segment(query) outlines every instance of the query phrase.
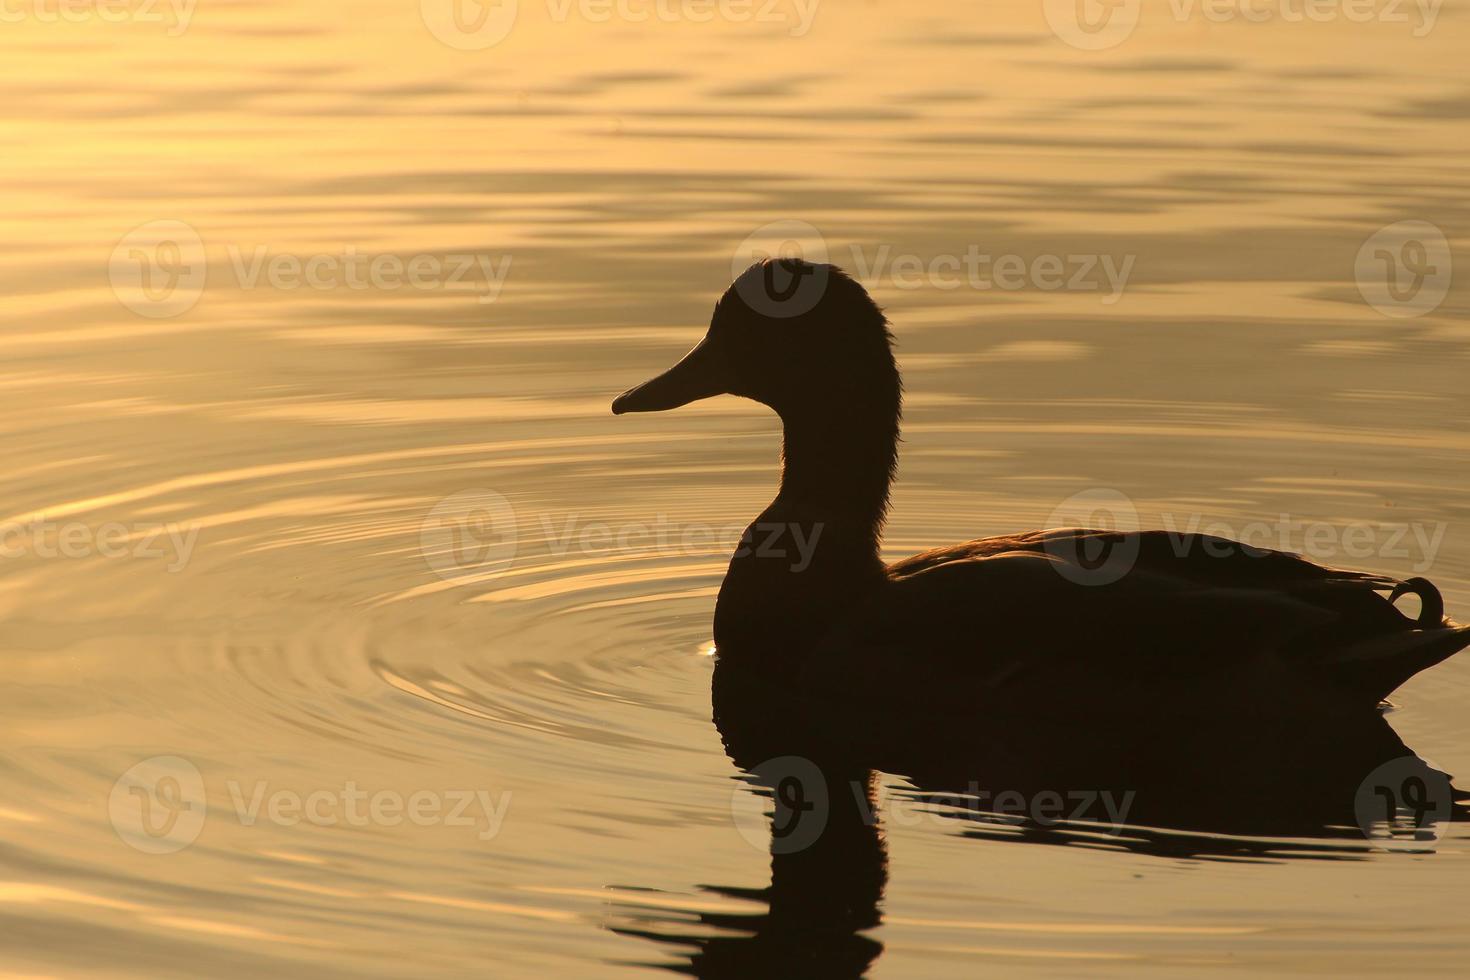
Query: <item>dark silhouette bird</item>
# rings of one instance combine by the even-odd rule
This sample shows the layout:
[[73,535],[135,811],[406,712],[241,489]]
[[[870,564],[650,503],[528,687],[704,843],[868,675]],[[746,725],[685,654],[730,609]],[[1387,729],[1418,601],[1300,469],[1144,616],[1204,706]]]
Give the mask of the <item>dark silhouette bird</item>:
[[[818,703],[831,705],[831,716],[864,711],[872,744],[938,735],[925,727],[978,716],[1035,727],[1039,717],[1136,717],[1140,709],[1175,714],[1180,725],[1207,709],[1258,716],[1373,708],[1408,678],[1470,644],[1470,629],[1445,620],[1441,595],[1429,581],[1324,567],[1297,555],[1251,547],[1211,535],[1059,528],[967,541],[884,565],[878,548],[896,467],[902,390],[887,319],[862,286],[834,267],[781,258],[754,264],[720,297],[705,338],[671,369],[615,399],[613,413],[661,411],[726,392],[764,403],[781,417],[784,433],[780,490],[748,530],[730,564],[717,601],[713,632],[721,668],[779,695],[767,711],[821,719]],[[1419,597],[1419,614],[1407,617],[1394,604],[1408,593]]]
[[[706,338],[672,369],[614,400],[614,413],[659,411],[727,392],[775,409],[785,428],[779,495],[748,529],[729,566],[715,609],[714,719],[731,760],[771,797],[772,884],[764,889],[703,886],[709,892],[760,903],[754,914],[670,909],[668,902],[623,901],[616,930],[681,953],[669,969],[695,976],[864,977],[883,948],[869,933],[879,924],[888,864],[873,792],[872,770],[904,775],[912,805],[932,808],[964,837],[1197,858],[1359,860],[1374,846],[1428,847],[1451,817],[1465,817],[1467,797],[1402,743],[1377,708],[1406,679],[1470,644],[1470,629],[1445,620],[1441,596],[1431,582],[1336,569],[1209,535],[1060,528],[963,542],[885,565],[879,545],[897,460],[901,386],[886,318],[860,285],[832,266],[774,259],[745,271],[717,303]],[[804,793],[826,801],[816,812],[822,830],[802,847],[790,849],[777,766],[796,757],[818,766]],[[1090,804],[1051,820],[1035,804],[1063,799],[1126,801],[1125,812],[1105,814]],[[1028,803],[1021,815],[996,812],[1006,798]],[[1419,613],[1406,617],[1394,604],[1412,593]]]

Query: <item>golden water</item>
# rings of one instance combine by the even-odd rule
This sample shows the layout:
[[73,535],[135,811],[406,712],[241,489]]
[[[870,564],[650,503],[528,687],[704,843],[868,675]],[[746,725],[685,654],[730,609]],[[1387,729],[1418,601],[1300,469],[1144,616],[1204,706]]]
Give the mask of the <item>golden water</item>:
[[[1133,257],[1125,290],[978,289],[887,265],[867,282],[894,322],[908,391],[902,472],[887,543],[894,556],[970,536],[1047,525],[1075,493],[1123,493],[1144,523],[1254,530],[1327,562],[1434,578],[1453,613],[1470,614],[1470,333],[1463,273],[1433,308],[1398,317],[1365,302],[1354,272],[1360,245],[1388,224],[1429,221],[1468,266],[1466,3],[1448,0],[1428,31],[1410,4],[1394,19],[1219,23],[1149,0],[1131,37],[1097,52],[1059,40],[1038,3],[820,3],[805,31],[795,3],[777,4],[780,21],[630,17],[526,0],[500,43],[470,51],[438,40],[413,0],[310,4],[199,2],[186,19],[54,17],[42,2],[7,4],[0,165],[5,547],[0,715],[0,958],[19,976],[652,976],[678,954],[608,927],[750,904],[704,886],[764,888],[770,858],[738,832],[730,804],[743,790],[708,718],[710,613],[732,533],[770,498],[777,463],[775,420],[748,403],[718,400],[667,416],[609,417],[608,400],[694,343],[753,231],[810,226],[839,265],[985,254]],[[972,839],[895,797],[886,823],[891,859],[877,976],[1292,973],[1463,972],[1470,865],[1453,827],[1434,853],[1220,862]],[[1422,675],[1401,692],[1393,724],[1411,746],[1449,772],[1470,770],[1470,659]],[[419,816],[347,818],[350,792],[426,796]],[[457,284],[345,269],[386,256],[446,270],[477,260]],[[494,540],[456,539],[467,504],[493,524]],[[208,811],[173,809],[197,769]]]

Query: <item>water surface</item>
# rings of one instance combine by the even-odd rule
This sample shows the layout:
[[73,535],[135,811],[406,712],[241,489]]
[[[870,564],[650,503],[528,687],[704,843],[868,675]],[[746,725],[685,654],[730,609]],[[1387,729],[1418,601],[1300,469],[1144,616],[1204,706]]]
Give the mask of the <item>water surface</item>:
[[[667,416],[609,417],[610,396],[668,363],[698,338],[748,236],[778,221],[863,278],[893,320],[908,391],[902,469],[886,544],[893,557],[968,537],[1067,522],[1075,495],[1122,494],[1143,524],[1257,534],[1330,563],[1434,578],[1453,613],[1470,614],[1466,288],[1454,281],[1433,309],[1375,308],[1354,279],[1361,246],[1389,224],[1430,221],[1463,265],[1467,235],[1465,4],[1450,0],[1422,38],[1411,23],[1214,22],[1151,2],[1125,42],[1094,52],[1057,38],[1038,3],[821,4],[811,24],[595,19],[527,2],[500,44],[464,51],[435,39],[415,3],[372,0],[344,9],[203,2],[183,24],[24,19],[6,26],[0,196],[6,479],[1,780],[0,949],[18,976],[630,976],[688,962],[686,949],[645,935],[748,936],[772,870],[764,841],[740,833],[763,805],[726,756],[710,719],[710,614],[732,539],[773,493],[778,425],[752,404],[719,400]],[[1339,973],[1462,973],[1469,882],[1463,832],[1453,826],[1433,853],[1161,850],[1091,842],[1032,847],[952,818],[881,776],[889,864],[872,973],[882,976]],[[1470,660],[1449,663],[1402,689],[1391,723],[1410,746],[1448,772],[1470,771]],[[1131,262],[1124,289],[975,288],[904,269],[969,252]],[[128,771],[144,763],[157,827],[197,790],[208,803],[204,824],[141,837]],[[386,257],[437,262],[426,286],[351,267]],[[375,817],[349,820],[354,793],[386,797]],[[417,820],[390,807],[424,792]]]

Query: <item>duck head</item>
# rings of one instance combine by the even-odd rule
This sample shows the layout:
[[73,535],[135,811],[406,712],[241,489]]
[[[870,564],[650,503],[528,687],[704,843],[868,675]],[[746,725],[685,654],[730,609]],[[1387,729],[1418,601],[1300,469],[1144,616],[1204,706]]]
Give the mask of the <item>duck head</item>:
[[664,411],[719,394],[734,394],[768,405],[786,421],[843,420],[871,412],[898,421],[900,385],[886,319],[863,287],[835,266],[794,259],[771,259],[756,263],[739,276],[716,303],[706,337],[680,361],[664,373],[623,393],[612,404],[613,413]]

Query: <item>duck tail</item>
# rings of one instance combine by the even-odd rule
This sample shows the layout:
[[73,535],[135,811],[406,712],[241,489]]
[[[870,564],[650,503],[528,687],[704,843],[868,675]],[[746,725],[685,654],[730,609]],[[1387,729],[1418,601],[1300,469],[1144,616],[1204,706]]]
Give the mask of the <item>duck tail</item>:
[[1415,577],[1403,580],[1380,579],[1372,587],[1377,591],[1388,592],[1387,601],[1391,605],[1404,596],[1413,595],[1420,600],[1420,612],[1414,617],[1398,614],[1399,626],[1378,631],[1341,646],[1336,646],[1318,660],[1319,667],[1338,685],[1376,703],[1381,701],[1416,674],[1446,659],[1470,645],[1470,626],[1462,626],[1445,619],[1443,598],[1437,588],[1425,578]]
[[1395,690],[1416,674],[1443,661],[1470,645],[1470,627],[1442,622],[1436,626],[1377,635],[1354,644],[1334,654],[1326,664],[1335,681],[1375,703],[1383,701]]
[[1422,629],[1429,629],[1445,625],[1443,598],[1437,587],[1427,579],[1420,577],[1412,577],[1397,583],[1388,598],[1390,604],[1396,603],[1398,599],[1406,595],[1415,595],[1420,599],[1421,609],[1415,624]]

